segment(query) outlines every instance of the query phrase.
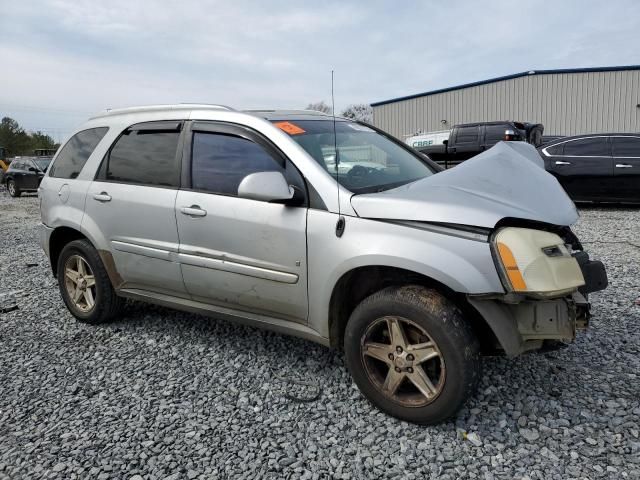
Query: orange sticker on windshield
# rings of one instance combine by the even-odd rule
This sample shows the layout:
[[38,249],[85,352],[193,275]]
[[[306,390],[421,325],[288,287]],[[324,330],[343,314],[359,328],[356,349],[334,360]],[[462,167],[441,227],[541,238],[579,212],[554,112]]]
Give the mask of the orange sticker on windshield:
[[294,124],[287,121],[275,122],[274,125],[290,135],[296,135],[305,133],[305,130]]

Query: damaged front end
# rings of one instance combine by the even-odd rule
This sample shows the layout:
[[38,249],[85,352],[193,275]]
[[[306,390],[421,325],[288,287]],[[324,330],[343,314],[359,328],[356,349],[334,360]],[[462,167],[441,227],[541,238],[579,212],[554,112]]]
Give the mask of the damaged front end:
[[[561,238],[564,243],[560,245],[549,245],[540,249],[544,255],[554,261],[563,260],[568,263],[547,275],[555,279],[556,287],[566,287],[567,291],[561,289],[543,291],[517,291],[508,277],[508,272],[503,273],[507,294],[490,294],[468,295],[467,300],[489,325],[497,341],[496,350],[502,350],[508,356],[515,356],[528,351],[537,350],[551,350],[559,348],[574,340],[578,330],[586,329],[589,324],[590,313],[589,294],[606,288],[609,284],[603,262],[590,260],[589,255],[583,251],[579,241],[568,227],[559,227],[536,225],[538,233],[544,230]],[[540,266],[531,261],[529,267],[541,271]],[[504,266],[500,265],[500,260],[496,258],[496,262],[504,272]],[[567,269],[571,272],[567,280]],[[579,278],[579,284],[574,281]]]
[[[502,292],[493,284],[487,288],[455,292],[466,298],[472,314],[478,314],[493,331],[494,349],[512,356],[574,340],[577,330],[588,327],[589,315],[588,293],[604,289],[607,285],[606,272],[601,262],[591,260],[570,228],[578,219],[577,209],[555,178],[545,171],[543,161],[532,146],[521,142],[501,142],[494,147],[456,167],[394,189],[376,193],[355,195],[350,200],[358,216],[404,225],[434,233],[490,244],[485,252],[490,255],[503,288]],[[477,270],[485,272],[487,277],[494,276],[483,253],[477,260]],[[452,266],[447,275],[462,278],[469,272]]]

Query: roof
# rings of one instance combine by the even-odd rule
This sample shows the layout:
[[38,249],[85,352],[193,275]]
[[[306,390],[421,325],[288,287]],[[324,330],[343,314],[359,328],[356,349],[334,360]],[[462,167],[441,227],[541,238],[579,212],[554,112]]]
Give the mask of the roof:
[[639,137],[640,133],[626,132],[599,132],[597,133],[591,133],[568,136],[551,136],[554,137],[558,137],[539,146],[542,147],[547,147],[555,144],[562,143],[570,140],[574,140],[583,138],[602,137],[606,137],[610,136],[617,137]]
[[[223,105],[210,104],[180,103],[182,104],[151,105],[145,106],[137,106],[107,110],[91,117],[92,119],[137,113],[144,113],[181,110],[193,110],[236,111],[234,108]],[[316,120],[320,118],[326,119],[333,118],[332,115],[323,112],[312,110],[247,110],[239,112],[263,118],[270,121],[277,120]],[[346,120],[341,117],[336,117],[337,120]]]
[[489,79],[455,86],[406,96],[371,103],[371,106],[374,107],[406,100],[427,96],[468,88],[528,76],[535,75],[564,74],[598,72],[631,71],[640,70],[640,65],[632,65],[628,66],[593,67],[589,68],[558,69],[548,70],[533,70]]

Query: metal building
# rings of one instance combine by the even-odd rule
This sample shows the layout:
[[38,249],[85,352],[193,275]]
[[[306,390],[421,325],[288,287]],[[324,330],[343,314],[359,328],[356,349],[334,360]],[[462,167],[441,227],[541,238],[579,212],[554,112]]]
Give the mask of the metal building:
[[640,132],[640,65],[632,66],[530,71],[413,95],[372,103],[374,125],[402,139],[419,131],[427,132],[448,129],[456,124],[483,121],[514,120],[545,124],[545,135],[569,135],[600,132]]

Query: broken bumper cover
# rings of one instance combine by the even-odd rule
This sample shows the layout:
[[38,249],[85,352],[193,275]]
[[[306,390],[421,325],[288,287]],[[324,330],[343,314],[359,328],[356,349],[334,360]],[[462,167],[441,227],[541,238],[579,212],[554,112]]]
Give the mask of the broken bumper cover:
[[574,340],[577,329],[583,329],[588,326],[589,312],[589,304],[581,292],[576,292],[569,297],[544,300],[523,300],[516,303],[509,303],[502,299],[472,296],[468,296],[468,301],[479,313],[491,328],[500,346],[508,356],[515,356],[527,351],[541,349],[547,340],[566,342]]
[[590,260],[589,255],[585,252],[577,252],[574,255],[581,269],[585,281],[585,285],[579,288],[580,293],[586,296],[590,293],[605,289],[608,285],[608,280],[605,268],[602,262]]
[[600,261],[592,261],[585,251],[574,254],[581,268],[585,284],[570,296],[553,299],[532,299],[504,296],[468,296],[468,301],[479,313],[491,328],[500,346],[508,356],[515,356],[527,351],[541,349],[547,341],[571,342],[575,339],[576,331],[588,327],[590,312],[590,305],[587,299],[589,293],[605,289],[608,283],[605,267]]

